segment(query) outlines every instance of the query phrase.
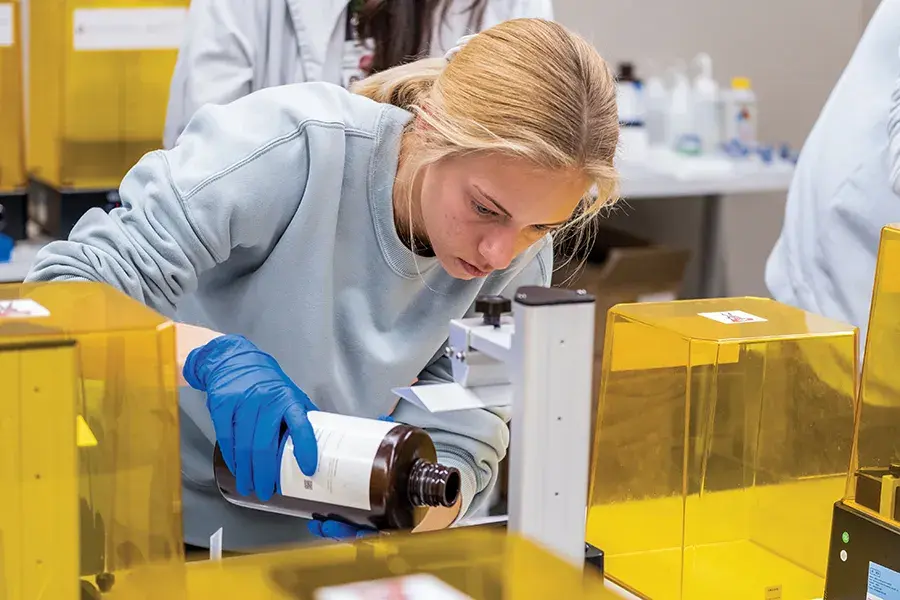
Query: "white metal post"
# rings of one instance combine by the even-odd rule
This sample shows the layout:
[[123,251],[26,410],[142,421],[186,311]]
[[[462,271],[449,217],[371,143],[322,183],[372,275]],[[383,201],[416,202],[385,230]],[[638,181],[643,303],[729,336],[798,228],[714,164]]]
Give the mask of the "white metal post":
[[554,288],[522,287],[517,292],[514,305],[515,331],[512,352],[511,376],[514,386],[511,440],[508,529],[531,539],[583,569],[585,549],[585,519],[590,451],[591,381],[592,377],[595,305],[593,297],[581,291]]

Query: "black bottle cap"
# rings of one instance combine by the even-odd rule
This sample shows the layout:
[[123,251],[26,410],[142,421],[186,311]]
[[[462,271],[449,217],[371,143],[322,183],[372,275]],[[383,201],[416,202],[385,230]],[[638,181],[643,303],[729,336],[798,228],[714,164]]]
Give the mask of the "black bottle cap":
[[633,63],[629,62],[623,62],[618,64],[618,72],[617,79],[620,81],[636,81],[634,73],[634,67]]
[[486,325],[491,325],[495,327],[499,327],[501,318],[503,314],[511,312],[511,300],[498,295],[486,295],[477,297],[475,304],[475,311],[482,314]]

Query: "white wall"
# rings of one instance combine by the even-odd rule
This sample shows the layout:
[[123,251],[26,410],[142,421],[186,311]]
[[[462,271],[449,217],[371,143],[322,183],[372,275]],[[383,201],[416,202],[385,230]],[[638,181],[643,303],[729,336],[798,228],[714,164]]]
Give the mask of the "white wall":
[[[726,84],[734,74],[751,77],[760,105],[760,138],[770,142],[787,142],[799,149],[854,48],[878,0],[608,0],[554,0],[558,20],[589,38],[609,61],[631,60],[641,72],[649,61],[691,57],[702,50],[713,56],[716,79]],[[764,263],[779,232],[783,216],[784,194],[729,197],[722,213],[725,295],[768,295],[763,279]],[[627,219],[615,218],[615,224],[650,235],[657,241],[695,247],[700,214],[699,202],[679,201],[632,201]],[[688,288],[696,283],[696,262],[692,268]]]

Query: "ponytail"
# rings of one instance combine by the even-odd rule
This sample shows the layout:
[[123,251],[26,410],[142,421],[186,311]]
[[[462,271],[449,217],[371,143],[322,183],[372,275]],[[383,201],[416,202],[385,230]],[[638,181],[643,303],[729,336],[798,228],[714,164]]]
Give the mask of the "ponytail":
[[431,59],[424,59],[396,67],[377,73],[355,83],[351,88],[354,93],[364,96],[381,103],[390,104],[411,111],[422,105],[446,65],[446,60],[441,57]]

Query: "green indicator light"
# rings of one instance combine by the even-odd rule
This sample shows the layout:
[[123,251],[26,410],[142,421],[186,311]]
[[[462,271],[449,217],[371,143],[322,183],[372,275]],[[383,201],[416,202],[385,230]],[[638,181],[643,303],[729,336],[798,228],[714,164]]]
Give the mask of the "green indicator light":
[[845,531],[845,532],[842,533],[842,540],[845,544],[849,543],[850,538],[849,533]]

